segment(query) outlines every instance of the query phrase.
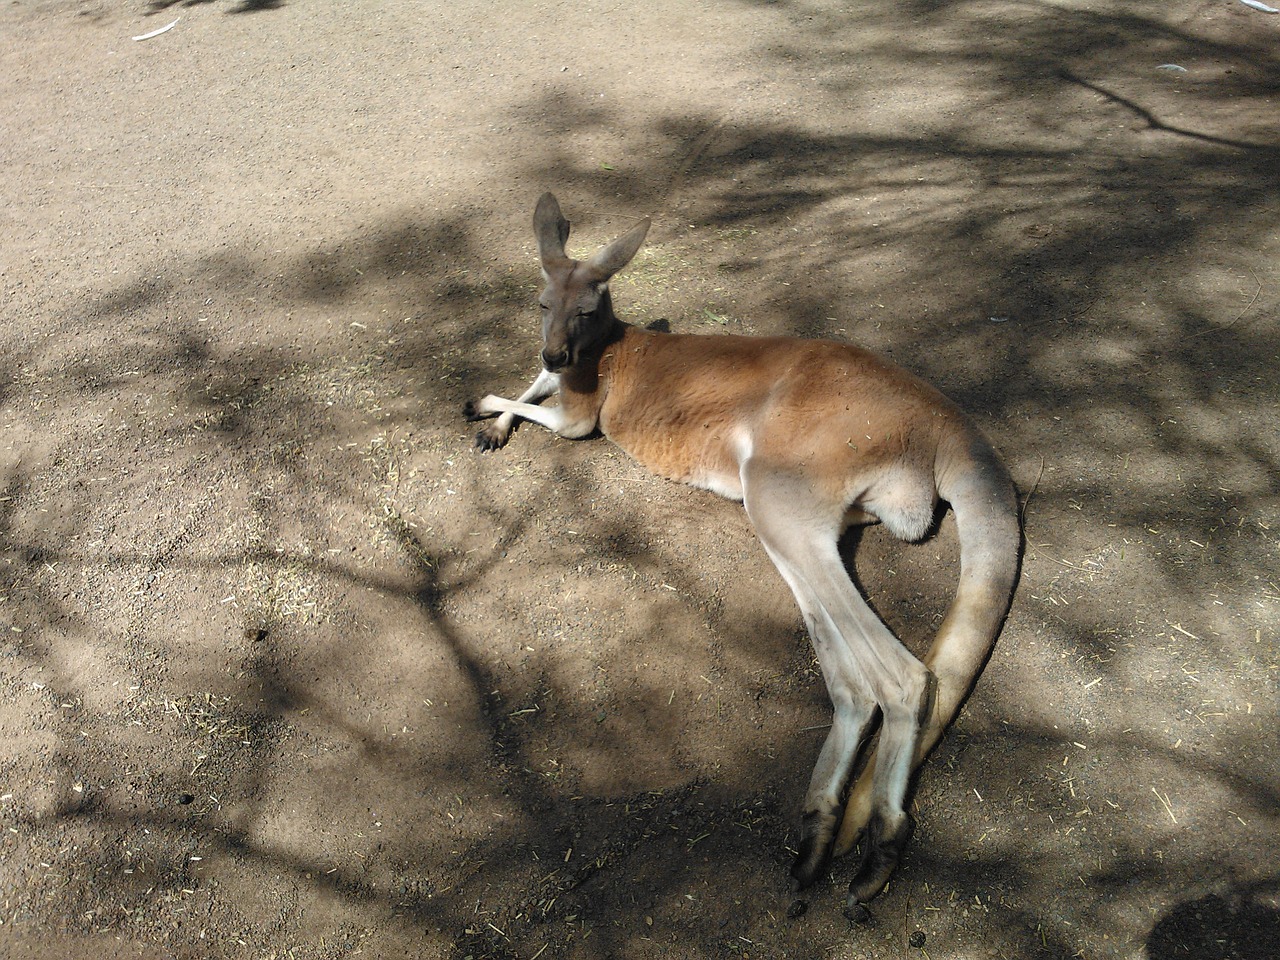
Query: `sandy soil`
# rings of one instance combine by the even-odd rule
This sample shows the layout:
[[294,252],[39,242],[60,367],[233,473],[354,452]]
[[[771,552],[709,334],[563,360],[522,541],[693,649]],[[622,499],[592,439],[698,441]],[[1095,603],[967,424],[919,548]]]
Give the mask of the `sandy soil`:
[[[12,0],[0,8],[0,631],[0,955],[247,958],[1094,958],[1258,960],[1280,956],[1277,335],[1280,331],[1280,20],[1233,0],[1010,2],[557,2]],[[795,919],[786,880],[798,805],[830,713],[796,609],[735,504],[647,476],[605,441],[566,442],[526,425],[503,452],[479,456],[458,410],[473,395],[518,392],[535,370],[537,273],[528,219],[544,189],[558,193],[586,251],[646,214],[656,219],[649,244],[614,289],[623,316],[680,330],[844,336],[885,352],[948,391],[996,440],[1027,498],[1024,579],[999,649],[962,718],[919,778],[914,845],[868,927],[850,927],[839,911],[851,865],[839,861]],[[874,529],[848,547],[862,585],[896,631],[917,650],[928,638],[955,582],[955,541],[947,524],[929,543],[906,548]]]

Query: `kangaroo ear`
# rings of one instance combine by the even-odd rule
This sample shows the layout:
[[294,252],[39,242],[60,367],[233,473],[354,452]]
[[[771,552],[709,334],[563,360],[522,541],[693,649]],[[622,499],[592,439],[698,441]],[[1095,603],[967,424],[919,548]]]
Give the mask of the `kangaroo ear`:
[[629,263],[636,253],[644,240],[651,223],[650,218],[645,218],[629,231],[593,255],[586,263],[595,281],[601,283],[606,281]]
[[570,234],[570,222],[564,218],[557,200],[552,193],[546,192],[540,197],[534,213],[533,224],[540,257],[544,263],[549,261],[566,259],[565,244]]

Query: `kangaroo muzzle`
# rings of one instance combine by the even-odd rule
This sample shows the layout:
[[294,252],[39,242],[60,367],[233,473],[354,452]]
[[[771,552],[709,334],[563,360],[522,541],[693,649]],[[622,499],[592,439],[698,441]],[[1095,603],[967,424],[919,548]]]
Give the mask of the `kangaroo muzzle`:
[[544,348],[541,352],[541,360],[545,369],[549,372],[555,373],[570,365],[571,359],[570,351],[566,348],[558,350],[553,350]]

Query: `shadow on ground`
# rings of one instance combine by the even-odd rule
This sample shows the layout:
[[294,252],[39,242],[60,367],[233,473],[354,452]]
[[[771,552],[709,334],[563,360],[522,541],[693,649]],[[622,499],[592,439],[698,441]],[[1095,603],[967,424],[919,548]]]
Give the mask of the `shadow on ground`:
[[[1260,640],[1273,597],[1275,277],[1269,264],[1280,163],[1266,103],[1280,72],[1265,39],[1231,42],[1144,19],[1045,8],[989,43],[983,4],[914,4],[862,14],[870,50],[846,15],[796,13],[795,33],[761,49],[766,66],[805,70],[846,109],[827,124],[675,115],[640,128],[570,91],[510,107],[561,132],[617,124],[666,153],[625,180],[551,144],[517,158],[521,182],[554,188],[591,243],[618,231],[617,205],[659,218],[649,249],[616,287],[620,311],[686,329],[852,336],[889,353],[970,408],[1006,453],[1027,498],[1027,574],[1002,647],[970,709],[920,780],[918,840],[868,932],[847,929],[830,885],[792,922],[784,881],[795,810],[825,723],[825,701],[788,598],[734,506],[648,479],[601,444],[559,443],[526,426],[499,455],[476,457],[456,410],[481,391],[517,392],[534,356],[528,210],[494,211],[508,242],[499,255],[465,218],[422,225],[408,211],[339,248],[316,249],[282,269],[245,254],[194,255],[167,281],[150,269],[63,307],[46,336],[6,346],[0,399],[13,437],[0,482],[5,698],[36,720],[4,774],[33,788],[2,800],[24,884],[8,919],[196,947],[204,924],[249,944],[324,934],[334,952],[412,942],[460,957],[617,956],[666,948],[676,955],[836,955],[849,944],[895,956],[920,931],[931,945],[978,944],[1000,956],[1270,957],[1275,954],[1275,790],[1274,655]],[[946,602],[955,542],[946,524],[935,542],[903,553],[876,532],[860,545],[862,581],[897,632],[918,646]],[[873,53],[910,71],[941,56],[972,72],[983,95],[925,123],[889,122],[850,61]],[[1198,86],[1130,64],[1177,60],[1188,53],[1233,68]],[[250,289],[275,331],[244,310],[210,326],[205,300]],[[905,19],[967,41],[943,55],[883,26]],[[368,301],[412,305],[408,316],[360,309]],[[1022,137],[1001,135],[1002,114],[1015,115]]]

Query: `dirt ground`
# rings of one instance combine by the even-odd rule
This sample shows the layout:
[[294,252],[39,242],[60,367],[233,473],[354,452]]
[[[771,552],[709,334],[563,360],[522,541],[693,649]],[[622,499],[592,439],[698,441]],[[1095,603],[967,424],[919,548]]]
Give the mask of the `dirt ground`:
[[[4,958],[806,958],[1270,960],[1280,955],[1278,343],[1280,316],[1280,19],[1232,0],[562,2],[9,0],[0,9],[0,950]],[[570,250],[589,251],[644,215],[655,218],[648,245],[613,288],[623,318],[689,331],[825,335],[863,342],[932,380],[974,415],[1002,451],[1027,501],[1024,575],[1004,636],[966,711],[918,779],[914,844],[868,926],[850,927],[839,910],[852,865],[839,860],[796,918],[786,880],[800,802],[830,711],[796,608],[736,504],[648,476],[604,440],[562,441],[526,424],[502,452],[477,454],[459,409],[472,396],[519,392],[537,369],[532,205],[550,188],[576,226]],[[956,580],[950,521],[929,542],[909,547],[874,529],[847,544],[860,583],[894,629],[917,650],[929,639]]]

